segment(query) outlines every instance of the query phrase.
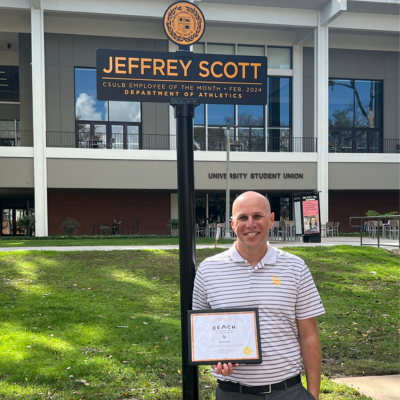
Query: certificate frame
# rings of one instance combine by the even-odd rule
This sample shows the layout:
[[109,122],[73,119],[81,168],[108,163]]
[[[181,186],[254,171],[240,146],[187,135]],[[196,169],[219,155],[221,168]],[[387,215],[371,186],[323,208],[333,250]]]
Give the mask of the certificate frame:
[[[226,308],[222,309],[198,310],[188,310],[188,334],[189,339],[188,343],[189,365],[213,365],[219,362],[225,363],[258,364],[262,363],[262,356],[258,308]],[[243,318],[251,322],[246,328],[246,335],[241,350],[242,354],[240,355],[236,352],[233,357],[229,357],[230,345],[218,344],[218,339],[219,332],[223,333],[231,334],[231,328],[228,328],[229,322],[224,324],[224,320],[235,320],[236,315],[236,319]],[[221,324],[225,327],[225,331],[214,329],[201,334],[196,334],[196,330],[201,323],[202,318],[208,328],[211,322],[221,320]],[[214,353],[211,347],[222,346],[220,350],[228,352],[226,357],[220,354]],[[252,343],[251,348],[245,345],[246,338]],[[200,342],[200,335],[202,340],[206,340],[206,346]],[[241,345],[235,342],[231,348]],[[198,346],[200,346],[202,355],[199,355]],[[203,356],[206,352],[210,356]],[[216,325],[211,328],[217,328]],[[239,338],[235,336],[236,341]]]

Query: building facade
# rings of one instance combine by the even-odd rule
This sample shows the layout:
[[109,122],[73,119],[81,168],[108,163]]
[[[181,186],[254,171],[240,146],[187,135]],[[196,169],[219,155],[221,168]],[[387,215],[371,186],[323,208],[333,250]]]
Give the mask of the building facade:
[[[364,215],[370,208],[382,213],[399,210],[400,170],[400,118],[399,1],[393,0],[273,0],[267,3],[257,0],[203,0],[195,2],[204,14],[207,25],[202,40],[193,46],[193,52],[211,54],[264,55],[268,57],[268,102],[266,106],[203,104],[197,108],[194,123],[196,222],[200,225],[225,220],[226,125],[231,124],[230,170],[231,201],[244,190],[255,190],[268,195],[277,219],[293,219],[292,194],[318,191],[320,195],[321,222],[340,221],[339,231],[351,231],[348,217]],[[35,210],[36,236],[61,235],[60,225],[69,217],[81,222],[80,234],[96,234],[100,225],[111,224],[114,218],[121,222],[119,233],[168,234],[167,221],[178,216],[177,192],[176,125],[172,107],[165,103],[98,101],[96,94],[96,48],[175,52],[178,47],[166,39],[162,24],[163,14],[172,1],[116,0],[109,2],[90,0],[0,0],[0,210],[2,217],[1,235],[21,234],[17,220],[30,210]]]

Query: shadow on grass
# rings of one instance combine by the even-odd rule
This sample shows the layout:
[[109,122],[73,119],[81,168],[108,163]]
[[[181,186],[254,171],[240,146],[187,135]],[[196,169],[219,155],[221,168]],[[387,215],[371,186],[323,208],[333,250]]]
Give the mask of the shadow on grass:
[[181,361],[180,333],[179,272],[179,252],[149,251],[111,252],[76,252],[66,253],[46,252],[12,253],[0,255],[0,296],[3,307],[0,311],[2,337],[0,351],[4,355],[0,361],[0,373],[2,381],[0,392],[5,398],[11,399],[16,385],[20,394],[26,393],[28,399],[38,391],[55,393],[53,398],[73,398],[73,392],[92,397],[97,392],[110,399],[122,397],[132,388],[144,398],[180,399]]

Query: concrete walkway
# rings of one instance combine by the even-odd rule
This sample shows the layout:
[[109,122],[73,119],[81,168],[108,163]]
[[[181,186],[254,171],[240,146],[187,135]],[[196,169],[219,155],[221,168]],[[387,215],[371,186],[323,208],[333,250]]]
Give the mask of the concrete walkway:
[[[179,245],[167,245],[125,246],[114,246],[55,246],[33,247],[0,247],[0,251],[102,251],[125,250],[156,249],[164,250],[179,249]],[[322,238],[321,243],[303,243],[302,241],[284,242],[271,242],[271,245],[277,248],[286,247],[296,247],[301,246],[307,247],[324,246],[345,245],[360,246],[360,237],[329,237],[327,238]],[[380,245],[381,247],[389,250],[398,249],[399,247],[399,240],[394,240],[382,239]],[[377,247],[377,239],[371,239],[363,238],[363,245],[367,245]],[[213,248],[215,244],[200,244],[195,247],[198,249],[209,248]],[[218,244],[217,247],[222,248],[229,248],[231,244]]]
[[333,379],[333,381],[340,384],[344,384],[357,390],[362,394],[370,397],[374,400],[400,400],[400,375],[387,375],[385,376],[378,376],[356,377],[350,377]]
[[[374,400],[400,400],[400,375],[393,375],[390,376],[352,377],[334,379],[335,382],[342,383],[354,388],[363,394],[370,397]],[[166,250],[179,249],[179,245],[149,245],[147,246],[75,246],[53,247],[28,247],[0,248],[0,252],[3,251],[102,251],[125,250],[155,249]],[[293,247],[300,246],[305,247],[326,246],[343,245],[360,246],[360,237],[330,237],[328,238],[322,238],[322,243],[284,242],[276,242],[270,243],[275,247],[279,248],[284,247]],[[380,242],[381,247],[391,251],[399,249],[399,241],[385,239]],[[363,238],[363,245],[377,245],[377,240]],[[196,245],[197,249],[214,248],[213,244],[207,245]],[[231,244],[218,244],[218,248],[229,248]]]

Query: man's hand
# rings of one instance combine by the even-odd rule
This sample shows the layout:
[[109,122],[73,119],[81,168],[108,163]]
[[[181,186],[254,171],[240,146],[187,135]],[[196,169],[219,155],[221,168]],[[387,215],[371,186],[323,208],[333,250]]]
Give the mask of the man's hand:
[[239,364],[226,363],[222,364],[220,361],[217,365],[212,365],[213,370],[214,368],[215,373],[220,374],[224,376],[232,375],[233,373],[233,368],[239,366]]

